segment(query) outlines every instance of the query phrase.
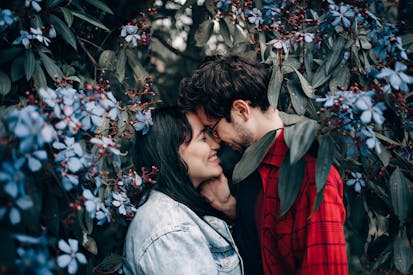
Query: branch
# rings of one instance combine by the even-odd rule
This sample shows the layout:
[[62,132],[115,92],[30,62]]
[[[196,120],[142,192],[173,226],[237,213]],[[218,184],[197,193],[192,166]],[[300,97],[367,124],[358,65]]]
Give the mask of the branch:
[[162,44],[169,50],[175,54],[189,59],[196,62],[200,62],[203,60],[199,56],[192,54],[186,51],[181,51],[175,48],[171,45],[163,38],[154,34],[153,37],[153,38],[157,38],[160,43]]

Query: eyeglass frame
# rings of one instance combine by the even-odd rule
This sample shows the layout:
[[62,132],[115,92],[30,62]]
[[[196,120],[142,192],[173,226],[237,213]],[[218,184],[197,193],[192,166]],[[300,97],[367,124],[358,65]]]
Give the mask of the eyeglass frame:
[[219,136],[215,128],[216,128],[219,123],[223,117],[220,118],[216,121],[212,127],[208,125],[204,127],[204,131],[208,133],[211,137],[215,138],[219,138]]

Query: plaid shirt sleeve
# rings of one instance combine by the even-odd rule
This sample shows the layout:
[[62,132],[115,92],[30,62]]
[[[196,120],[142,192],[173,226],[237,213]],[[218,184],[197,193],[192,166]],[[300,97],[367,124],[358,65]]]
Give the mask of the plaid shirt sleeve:
[[304,189],[295,208],[294,223],[292,235],[293,247],[296,255],[301,255],[295,274],[348,274],[348,270],[346,249],[346,245],[344,237],[343,226],[345,219],[345,210],[342,197],[343,183],[337,171],[334,167],[331,168],[324,191],[324,198],[318,210],[312,214],[313,207],[316,197],[316,190],[314,181],[315,161],[311,161],[308,165],[307,178],[309,181],[304,185]]

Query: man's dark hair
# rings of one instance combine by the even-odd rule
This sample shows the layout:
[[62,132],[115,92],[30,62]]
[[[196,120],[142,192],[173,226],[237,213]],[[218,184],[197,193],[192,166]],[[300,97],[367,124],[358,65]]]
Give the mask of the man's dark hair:
[[186,116],[181,110],[176,107],[162,107],[155,109],[152,113],[153,124],[148,133],[144,135],[140,132],[136,133],[135,158],[135,166],[139,172],[141,167],[151,168],[152,166],[156,166],[160,170],[155,184],[146,184],[144,189],[137,199],[140,205],[145,202],[151,189],[157,190],[167,195],[173,199],[187,206],[199,216],[210,215],[220,216],[200,194],[197,189],[193,186],[189,178],[187,166],[181,158],[179,154],[179,148],[181,144],[190,142],[193,134],[191,126]]
[[193,73],[192,77],[181,81],[179,104],[185,110],[190,111],[194,111],[200,107],[203,107],[205,113],[208,118],[217,119],[224,117],[231,122],[230,112],[233,102],[238,99],[249,100],[252,107],[258,107],[263,111],[267,110],[270,105],[267,96],[267,89],[270,77],[270,70],[266,65],[244,55],[235,54],[221,55],[210,57]]

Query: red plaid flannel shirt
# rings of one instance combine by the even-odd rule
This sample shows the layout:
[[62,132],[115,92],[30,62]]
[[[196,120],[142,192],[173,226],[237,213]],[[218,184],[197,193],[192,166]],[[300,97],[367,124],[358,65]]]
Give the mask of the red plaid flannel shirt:
[[284,135],[282,131],[267,153],[258,170],[261,176],[263,184],[263,193],[259,197],[256,210],[257,226],[260,238],[263,266],[265,275],[275,274],[280,275],[285,274],[289,275],[302,274],[320,275],[325,274],[335,275],[348,274],[348,266],[343,227],[346,215],[343,203],[343,183],[336,169],[332,165],[324,191],[324,198],[318,210],[310,218],[316,197],[315,176],[316,158],[306,154],[306,165],[304,177],[301,187],[295,202],[288,212],[282,216],[278,216],[280,208],[280,201],[278,191],[278,173],[284,157],[288,153],[288,148],[284,140]]

